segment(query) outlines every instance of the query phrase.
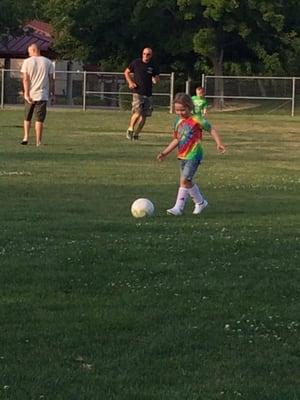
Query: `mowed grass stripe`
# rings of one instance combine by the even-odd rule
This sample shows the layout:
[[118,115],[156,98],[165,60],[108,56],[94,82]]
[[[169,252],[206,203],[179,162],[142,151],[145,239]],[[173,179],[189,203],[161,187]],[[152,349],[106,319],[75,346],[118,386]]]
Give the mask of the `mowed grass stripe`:
[[[174,204],[178,183],[178,164],[174,153],[163,164],[156,161],[156,155],[171,138],[173,116],[157,111],[148,122],[140,141],[133,144],[124,138],[130,113],[126,112],[91,111],[57,112],[50,109],[45,126],[44,147],[21,146],[23,111],[6,110],[0,112],[0,216],[1,220],[0,253],[1,307],[0,398],[16,400],[33,399],[149,399],[184,400],[247,399],[294,400],[300,397],[298,378],[299,345],[299,137],[300,119],[281,116],[226,114],[213,113],[210,117],[219,130],[229,149],[224,156],[219,156],[211,139],[205,134],[205,159],[196,178],[210,205],[198,218],[192,215],[192,203],[188,204],[184,217],[174,218],[166,215],[165,210]],[[129,207],[136,197],[149,197],[156,206],[155,217],[148,219],[133,219]]]

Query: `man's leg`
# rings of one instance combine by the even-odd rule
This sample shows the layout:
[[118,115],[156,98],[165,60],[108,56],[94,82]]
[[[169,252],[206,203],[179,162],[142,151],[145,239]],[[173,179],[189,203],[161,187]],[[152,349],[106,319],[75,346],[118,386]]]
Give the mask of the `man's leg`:
[[134,112],[131,117],[128,129],[127,128],[126,137],[127,139],[132,140],[134,135],[134,129],[137,122],[139,118],[139,114],[135,112]]
[[138,119],[137,127],[134,133],[133,139],[138,141],[139,136],[146,122],[147,117],[151,117],[153,109],[152,101],[152,97],[143,96],[141,100],[140,109],[141,109],[140,116],[139,121]]
[[23,123],[24,129],[23,139],[21,143],[22,144],[27,144],[29,139],[30,129],[31,125],[31,121],[24,120],[24,125]]
[[135,112],[136,113],[133,113],[131,117],[130,122],[128,129],[129,130],[134,131],[135,126],[138,121],[140,117],[140,114]]
[[152,114],[153,109],[152,102],[152,97],[142,96],[140,100],[140,117],[137,123],[137,127],[135,130],[133,140],[138,140],[140,132],[141,132],[145,124],[146,120],[146,118],[151,116]]
[[37,121],[35,123],[36,142],[36,146],[39,146],[41,144],[43,131],[43,122]]
[[43,124],[46,117],[47,111],[47,103],[46,101],[42,101],[37,103],[35,111],[36,113],[35,115],[36,119],[35,124],[36,144],[37,146],[41,145],[43,132]]
[[34,104],[28,103],[26,100],[25,102],[25,111],[23,125],[24,129],[23,130],[23,139],[21,143],[21,144],[26,145],[28,144],[30,132],[31,125],[31,121],[33,114],[35,106]]
[[142,115],[141,114],[137,122],[137,128],[135,129],[133,138],[134,140],[138,140],[139,136],[139,134],[143,128],[145,124],[146,120],[146,117]]
[[135,137],[135,131],[136,125],[139,129],[140,120],[143,108],[144,96],[138,95],[140,94],[133,93],[132,108],[132,115],[130,121],[130,122],[126,135],[127,138],[131,140]]

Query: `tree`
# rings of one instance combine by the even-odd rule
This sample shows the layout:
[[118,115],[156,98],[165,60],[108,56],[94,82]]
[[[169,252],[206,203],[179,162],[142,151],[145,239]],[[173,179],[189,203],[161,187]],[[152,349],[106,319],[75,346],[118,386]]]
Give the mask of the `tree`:
[[0,5],[0,40],[4,40],[12,35],[20,33],[22,30],[23,22],[26,18],[30,17],[30,8],[28,7],[27,0],[23,1],[19,0],[1,0]]
[[[198,27],[194,34],[193,41],[195,52],[207,58],[211,62],[215,76],[223,76],[224,61],[238,62],[249,61],[261,70],[261,66],[269,73],[279,72],[283,70],[280,58],[280,50],[282,46],[290,46],[289,30],[285,23],[284,7],[281,0],[178,0],[177,2],[184,15],[184,19],[198,23]],[[223,102],[223,79],[216,80],[215,94],[219,96],[219,100],[214,103],[222,108]]]
[[193,50],[192,33],[189,29],[189,24],[180,17],[176,0],[88,0],[84,2],[77,0],[66,0],[62,3],[58,0],[50,0],[44,4],[44,13],[56,30],[54,47],[63,58],[75,58],[85,61],[96,63],[108,64],[117,69],[122,69],[130,59],[137,56],[142,48],[147,45],[151,46],[155,49],[155,53],[160,55],[160,63],[170,65],[180,65],[187,70],[191,70],[198,57]]
[[[63,0],[43,0],[44,15],[48,17],[56,30],[55,48],[62,57],[105,65],[117,70],[122,70],[128,61],[139,54],[140,50],[146,45],[152,46],[157,54],[161,65],[193,77],[197,72],[210,69],[217,76],[231,69],[259,74],[280,74],[292,65],[286,61],[288,56],[292,60],[291,54],[300,53],[298,44],[299,28],[298,16],[300,7],[297,0],[289,0],[285,5],[282,0],[129,0]],[[222,80],[216,81],[216,93],[222,95]],[[294,68],[299,57],[297,56],[293,61]]]
[[117,66],[124,57],[127,45],[130,40],[128,33],[130,30],[130,12],[134,1],[130,0],[126,1],[114,0],[87,0],[83,2],[80,0],[66,0],[62,2],[59,0],[50,0],[44,4],[44,15],[48,17],[55,30],[55,40],[54,45],[55,49],[63,58],[80,60],[86,62],[98,63],[102,60],[114,59]]

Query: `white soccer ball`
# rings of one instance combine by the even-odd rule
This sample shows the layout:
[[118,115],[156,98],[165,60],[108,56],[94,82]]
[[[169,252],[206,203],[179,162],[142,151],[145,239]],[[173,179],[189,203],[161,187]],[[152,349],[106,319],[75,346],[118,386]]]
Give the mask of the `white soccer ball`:
[[153,215],[154,213],[154,207],[153,203],[149,200],[145,198],[139,198],[132,203],[131,207],[131,211],[132,215],[136,218],[140,218],[148,216],[148,217]]

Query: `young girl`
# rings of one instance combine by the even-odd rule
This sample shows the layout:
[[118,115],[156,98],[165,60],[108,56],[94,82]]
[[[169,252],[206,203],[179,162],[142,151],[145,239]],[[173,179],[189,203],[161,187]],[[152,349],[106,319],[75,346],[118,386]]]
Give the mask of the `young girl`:
[[[198,186],[193,183],[193,178],[203,157],[203,151],[201,143],[202,137],[202,130],[198,119],[192,114],[194,109],[193,102],[190,96],[184,93],[179,93],[175,96],[174,103],[175,114],[177,115],[175,123],[175,129],[173,135],[173,139],[169,144],[157,157],[158,161],[163,161],[167,155],[173,151],[177,146],[177,157],[180,161],[180,186],[178,192],[176,202],[173,208],[167,210],[167,214],[178,216],[182,214],[184,209],[185,203],[190,195],[195,204],[193,214],[199,214],[209,204],[203,196]],[[220,152],[225,153],[225,148],[218,134],[212,132],[213,139],[215,140],[217,148]]]

